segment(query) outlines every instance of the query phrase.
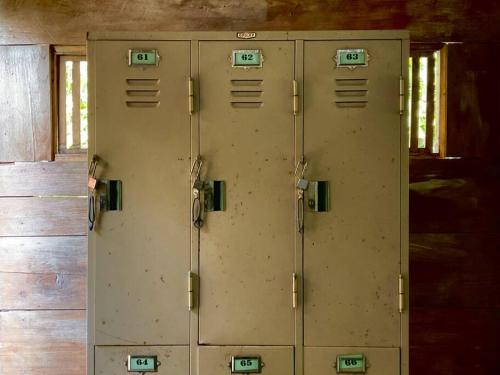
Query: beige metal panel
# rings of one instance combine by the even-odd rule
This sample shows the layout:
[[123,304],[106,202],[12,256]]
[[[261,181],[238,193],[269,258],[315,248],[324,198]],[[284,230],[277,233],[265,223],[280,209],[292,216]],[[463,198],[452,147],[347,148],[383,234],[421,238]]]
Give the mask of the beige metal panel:
[[[189,344],[189,315],[187,307],[187,276],[189,269],[190,238],[189,225],[190,206],[189,185],[190,126],[188,110],[188,84],[190,56],[190,42],[95,42],[96,66],[96,151],[106,164],[98,170],[98,177],[123,180],[123,211],[105,212],[101,214],[95,230],[95,344],[100,345],[129,344]],[[127,66],[128,48],[157,48],[161,58],[159,67],[135,68]]]
[[138,374],[140,373],[131,373],[127,371],[126,363],[129,355],[157,356],[158,361],[161,363],[158,367],[157,375],[189,375],[189,346],[131,346],[109,347],[98,347],[95,348],[95,375],[117,375]]
[[263,363],[262,371],[262,375],[294,375],[294,362],[293,347],[282,347],[278,346],[274,347],[256,346],[200,346],[198,349],[199,362],[198,375],[226,375],[230,374],[229,364],[232,356],[260,356]]
[[242,30],[237,31],[210,31],[188,32],[133,32],[129,31],[125,32],[104,31],[92,32],[88,33],[88,40],[194,40],[238,40],[238,33],[247,31],[250,32],[255,32],[255,39],[260,40],[338,40],[361,39],[366,40],[409,39],[409,31],[405,30],[338,30],[276,31]]
[[[304,60],[304,88],[305,156],[309,164],[307,179],[331,181],[331,210],[325,213],[306,212],[304,241],[305,315],[305,346],[400,346],[400,318],[398,310],[398,277],[400,270],[400,224],[401,219],[400,192],[400,135],[399,90],[401,67],[401,41],[357,41],[341,42],[314,41],[305,43]],[[338,48],[366,48],[370,56],[369,67],[352,69],[334,67],[334,56]]]
[[[204,179],[226,180],[227,190],[227,209],[223,212],[209,212],[200,235],[200,343],[226,345],[292,345],[294,338],[294,311],[292,307],[292,275],[294,268],[294,123],[292,109],[292,84],[294,69],[294,46],[292,42],[200,42],[200,150],[205,162],[203,174]],[[262,69],[239,69],[231,67],[230,57],[232,49],[259,49],[263,51],[264,61]],[[231,106],[232,102],[249,102],[249,108]],[[263,91],[259,97],[245,91]],[[237,97],[230,91],[239,91]]]
[[399,349],[395,348],[375,348],[353,347],[332,348],[320,347],[306,347],[304,350],[304,375],[330,375],[337,374],[336,367],[336,360],[338,355],[353,354],[364,354],[367,362],[367,369],[366,373],[370,375],[400,375],[399,360]]

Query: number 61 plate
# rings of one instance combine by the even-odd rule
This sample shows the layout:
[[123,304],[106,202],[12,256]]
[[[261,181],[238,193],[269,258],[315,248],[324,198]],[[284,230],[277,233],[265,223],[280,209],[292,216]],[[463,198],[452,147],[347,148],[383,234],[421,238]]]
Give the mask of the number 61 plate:
[[350,354],[348,355],[338,355],[336,361],[337,373],[366,373],[366,357],[362,354]]

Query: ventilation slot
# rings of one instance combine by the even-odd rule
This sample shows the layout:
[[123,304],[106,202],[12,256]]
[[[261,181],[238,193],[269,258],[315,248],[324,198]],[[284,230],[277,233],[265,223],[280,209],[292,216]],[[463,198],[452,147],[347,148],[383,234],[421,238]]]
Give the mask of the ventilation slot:
[[230,105],[234,108],[258,108],[262,107],[263,103],[264,102],[236,102],[232,101]]
[[232,99],[230,102],[231,107],[236,108],[259,108],[263,106],[263,102],[261,98],[263,95],[263,90],[259,88],[263,85],[263,80],[231,80],[231,85],[235,88],[230,90],[230,95]]
[[263,80],[231,80],[231,84],[234,86],[261,86],[263,82]]
[[160,80],[158,79],[127,79],[126,81],[129,86],[155,86],[159,85]]
[[368,94],[368,87],[367,89],[368,80],[363,78],[336,78],[336,84],[337,88],[335,90],[335,103],[337,107],[342,108],[363,108],[367,106],[368,100],[367,98]]
[[160,79],[126,79],[127,85],[126,94],[127,98],[126,102],[126,106],[132,108],[157,108],[160,104],[159,98],[160,94],[159,85]]
[[127,107],[136,108],[153,108],[158,107],[160,103],[157,101],[127,101],[126,103]]

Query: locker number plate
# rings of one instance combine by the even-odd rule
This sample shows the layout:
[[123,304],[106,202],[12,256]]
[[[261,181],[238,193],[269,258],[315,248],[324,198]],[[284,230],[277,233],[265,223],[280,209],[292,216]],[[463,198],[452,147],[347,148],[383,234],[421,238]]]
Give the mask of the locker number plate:
[[131,49],[129,52],[129,61],[128,65],[131,66],[156,65],[158,65],[159,58],[158,51],[154,49],[148,50]]
[[157,372],[159,363],[156,356],[150,356],[128,355],[127,366],[128,372],[141,372],[139,373],[148,372]]
[[349,355],[338,355],[336,361],[337,373],[366,373],[366,357],[362,354],[351,354]]
[[261,357],[231,357],[231,373],[236,374],[261,373],[262,368]]
[[338,49],[335,59],[338,67],[343,67],[354,68],[359,66],[364,67],[368,66],[368,60],[369,58],[366,49]]
[[260,50],[232,50],[232,66],[234,67],[249,68],[253,67],[258,68],[262,67],[262,55]]

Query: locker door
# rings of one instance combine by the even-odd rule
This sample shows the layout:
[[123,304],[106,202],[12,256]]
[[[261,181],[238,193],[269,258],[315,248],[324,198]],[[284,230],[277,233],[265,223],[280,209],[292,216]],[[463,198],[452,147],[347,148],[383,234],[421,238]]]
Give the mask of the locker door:
[[[294,69],[294,42],[269,41],[213,42],[200,42],[200,142],[201,154],[206,163],[203,173],[205,179],[226,181],[226,211],[208,212],[200,237],[200,342],[221,345],[286,345],[293,343],[294,313],[291,296],[291,280],[294,263],[294,190],[293,186],[294,150],[294,123],[292,107],[292,85]],[[261,49],[264,58],[262,68],[232,68],[231,63],[232,50]]]
[[[310,180],[330,181],[331,207],[328,212],[306,212],[305,219],[304,254],[305,301],[305,346],[400,346],[400,318],[398,310],[398,277],[400,270],[400,139],[399,80],[401,73],[401,41],[352,41],[317,41],[305,42],[304,63],[304,88],[305,156],[309,164],[307,175]],[[368,66],[352,69],[336,67],[334,59],[337,49],[365,48],[370,56]]]
[[[102,212],[93,237],[95,244],[95,320],[94,325],[96,345],[165,344],[187,344],[189,335],[189,316],[186,299],[186,282],[189,269],[190,235],[190,195],[189,190],[190,120],[187,107],[190,54],[190,42],[139,41],[135,42],[96,42],[96,152],[103,160],[99,173],[102,178],[122,180],[123,186],[123,210]],[[129,67],[127,63],[128,48],[157,49],[160,56],[159,66]]]

